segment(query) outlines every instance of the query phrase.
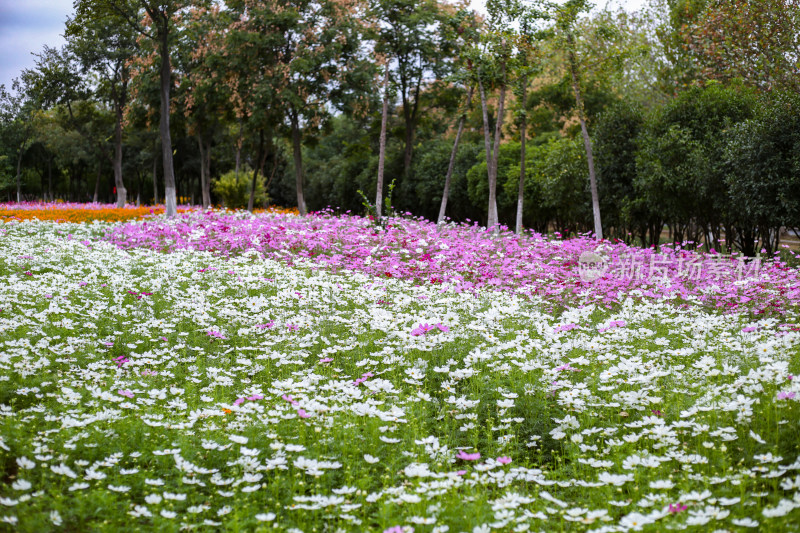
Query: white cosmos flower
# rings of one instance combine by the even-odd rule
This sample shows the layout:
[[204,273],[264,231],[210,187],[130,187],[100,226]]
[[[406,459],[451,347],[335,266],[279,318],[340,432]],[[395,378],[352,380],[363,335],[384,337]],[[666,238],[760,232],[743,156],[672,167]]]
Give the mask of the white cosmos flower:
[[11,488],[18,491],[25,491],[29,490],[32,486],[32,484],[26,480],[22,479],[18,479],[12,483]]
[[364,454],[364,459],[367,463],[372,464],[379,463],[380,459],[369,454]]
[[276,513],[268,512],[270,513],[263,513],[255,515],[255,517],[258,521],[265,522],[270,522],[276,519]]

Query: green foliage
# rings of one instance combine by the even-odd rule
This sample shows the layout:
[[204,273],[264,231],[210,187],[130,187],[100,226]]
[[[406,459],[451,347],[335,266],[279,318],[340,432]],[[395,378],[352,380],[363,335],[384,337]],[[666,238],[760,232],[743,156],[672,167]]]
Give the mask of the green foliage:
[[[414,182],[413,196],[408,201],[414,203],[414,213],[435,221],[437,217],[453,144],[451,138],[444,138],[422,144],[418,149],[412,171]],[[479,143],[462,142],[459,145],[451,181],[447,213],[451,219],[461,221],[474,216],[475,208],[485,209],[485,204],[474,204],[469,197],[467,182],[467,172],[479,161],[486,158],[483,147]],[[485,176],[486,169],[484,164],[481,178]]]
[[631,241],[632,226],[641,225],[641,221],[631,218],[631,208],[636,193],[634,186],[637,175],[636,161],[637,139],[643,127],[645,118],[642,109],[639,105],[621,100],[599,116],[594,132],[595,160],[596,164],[601,210],[603,214],[604,230],[607,236],[619,238],[627,242]]
[[[212,182],[212,190],[221,200],[224,206],[232,209],[239,208],[246,208],[247,206],[251,190],[253,170],[245,166],[238,174],[233,170],[223,174]],[[260,172],[256,182],[254,206],[265,205],[269,199],[266,190],[266,181],[264,176]]]
[[[486,222],[489,188],[487,180],[487,165],[484,151],[479,163],[475,164],[466,174],[469,198],[473,205],[480,206],[481,220]],[[518,165],[520,150],[520,142],[508,142],[499,147],[497,177],[507,176],[511,167]],[[497,191],[497,202],[500,224],[510,225],[513,220],[512,216],[514,212],[516,199],[516,192],[509,194],[501,185]],[[517,180],[519,176],[519,167],[517,166]],[[502,184],[502,180],[497,182]]]
[[[762,101],[758,114],[755,118],[738,124],[728,132],[725,153],[726,184],[730,189],[731,206],[739,226],[745,229],[757,227],[764,247],[771,253],[777,248],[776,235],[781,226],[800,227],[800,96],[790,94],[779,94],[776,98]],[[745,243],[741,243],[751,254],[755,251]]]

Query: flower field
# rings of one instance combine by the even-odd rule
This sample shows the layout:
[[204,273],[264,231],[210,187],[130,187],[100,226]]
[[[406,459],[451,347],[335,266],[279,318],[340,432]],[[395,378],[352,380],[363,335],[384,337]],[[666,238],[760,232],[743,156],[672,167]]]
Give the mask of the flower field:
[[[79,223],[96,221],[113,222],[121,222],[139,219],[153,215],[164,213],[164,206],[140,206],[128,205],[120,209],[114,204],[91,203],[89,204],[58,202],[24,202],[22,203],[0,203],[0,220],[32,220]],[[271,208],[268,212],[285,213],[297,212],[296,209],[280,209]],[[193,210],[192,206],[179,206],[178,213],[185,213]]]
[[[383,230],[358,217],[191,211],[176,218],[82,224],[24,220],[0,221],[0,511],[1,527],[17,531],[341,531],[414,532],[714,530],[797,531],[800,518],[800,382],[800,272],[776,257],[757,264],[718,254],[695,254],[673,246],[658,252],[578,239],[559,241],[536,235],[487,234],[474,227],[393,218]],[[599,253],[607,263],[600,278],[587,280],[579,268],[584,253]]]

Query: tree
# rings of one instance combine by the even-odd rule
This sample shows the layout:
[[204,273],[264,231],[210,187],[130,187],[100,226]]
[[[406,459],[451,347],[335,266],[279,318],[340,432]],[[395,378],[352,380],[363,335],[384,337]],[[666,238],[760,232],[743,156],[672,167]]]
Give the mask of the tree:
[[386,134],[388,114],[389,102],[390,98],[389,93],[389,81],[390,71],[388,58],[383,58],[385,72],[383,84],[383,97],[379,143],[379,156],[377,180],[375,206],[376,215],[379,221],[382,215],[385,156],[386,148]]
[[[357,12],[358,5],[330,1],[254,2],[246,1],[230,3],[236,11],[237,22],[231,36],[237,55],[236,104],[240,116],[247,117],[263,131],[264,125],[269,124],[271,129],[287,131],[292,147],[298,208],[301,214],[306,213],[303,185],[302,151],[304,138],[313,138],[332,116],[332,107],[345,108],[367,91],[366,80],[371,79],[372,67],[364,60],[361,40],[363,13]],[[254,62],[244,59],[255,54]],[[263,151],[259,151],[259,159],[264,158]],[[261,103],[254,107],[253,100]]]
[[684,45],[701,70],[703,78],[720,80],[725,82],[739,78],[749,85],[764,90],[783,89],[800,92],[800,64],[797,59],[800,48],[800,0],[749,0],[733,2],[729,0],[712,0],[683,26],[681,33]]
[[[510,66],[514,41],[513,23],[519,13],[520,5],[514,0],[489,0],[486,5],[489,16],[486,29],[482,36],[480,47],[473,50],[473,58],[478,64],[476,75],[481,103],[485,148],[487,165],[488,193],[487,227],[494,231],[498,230],[497,189],[498,161],[505,111],[506,88],[513,70]],[[486,86],[492,89],[498,89],[499,93],[493,141],[490,127]]]
[[443,30],[443,19],[446,15],[446,6],[440,4],[438,0],[374,0],[371,9],[373,16],[377,21],[378,41],[376,51],[396,60],[396,84],[399,90],[404,128],[403,172],[406,177],[409,173],[413,154],[415,134],[421,111],[421,96],[425,88],[431,82],[430,77],[441,78],[448,67],[448,59],[453,53],[452,44]]
[[592,7],[587,0],[567,0],[563,5],[553,4],[549,5],[555,23],[554,28],[557,41],[563,44],[567,58],[567,67],[571,78],[576,107],[587,158],[594,224],[595,239],[603,240],[603,233],[592,145],[587,126],[584,102],[581,92],[581,73],[577,56],[576,27],[579,15]]
[[91,0],[76,0],[75,6],[76,12],[75,16],[68,19],[65,35],[70,49],[80,63],[84,74],[93,74],[101,80],[97,88],[98,96],[108,101],[112,106],[115,115],[114,134],[114,154],[112,162],[118,207],[125,207],[127,192],[124,183],[122,171],[123,143],[123,117],[128,98],[128,85],[130,78],[130,63],[137,50],[136,33],[126,20],[135,18],[136,12],[131,3],[119,3],[117,8],[126,10],[124,17],[110,11],[107,16],[99,17],[91,12]]
[[178,97],[182,100],[190,135],[196,139],[199,153],[200,183],[202,206],[207,209],[211,204],[211,161],[212,143],[217,133],[222,130],[226,120],[232,118],[231,97],[229,87],[221,81],[225,78],[226,60],[225,36],[229,23],[228,17],[216,6],[209,7],[200,5],[190,8],[186,16],[183,31],[184,36],[177,48],[177,59],[181,64],[182,75],[178,89]]
[[[166,211],[167,216],[172,217],[177,214],[177,205],[172,141],[170,129],[170,111],[172,76],[171,49],[176,32],[175,17],[182,9],[191,4],[198,4],[203,0],[85,0],[80,3],[76,16],[81,17],[94,17],[102,19],[117,17],[127,23],[132,29],[150,40],[155,47],[159,63],[159,97],[160,101],[159,124],[159,134],[161,139]],[[138,16],[141,9],[146,16],[143,24]]]
[[[459,115],[457,129],[452,148],[445,180],[440,207],[436,223],[441,224],[444,220],[448,202],[452,177],[455,167],[459,144],[468,112],[470,108],[474,92],[475,85],[470,72],[471,68],[467,55],[460,55],[457,60],[457,65],[454,69],[454,81],[468,86],[466,104]],[[478,38],[477,27],[477,21],[473,12],[461,10],[448,20],[450,32],[456,35],[450,39],[457,44],[459,49],[471,45],[470,41],[474,41]]]
[[32,137],[33,131],[32,119],[34,112],[35,106],[24,80],[18,78],[13,80],[12,85],[13,94],[6,91],[4,85],[0,85],[0,118],[4,126],[5,136],[16,149],[16,170],[15,177],[17,202],[22,202],[22,189],[21,178],[23,157]]

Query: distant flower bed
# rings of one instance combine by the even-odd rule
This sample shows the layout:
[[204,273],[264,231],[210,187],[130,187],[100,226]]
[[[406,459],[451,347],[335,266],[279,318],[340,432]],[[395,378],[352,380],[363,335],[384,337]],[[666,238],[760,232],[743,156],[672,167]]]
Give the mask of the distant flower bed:
[[215,211],[189,213],[171,220],[161,218],[117,226],[107,233],[106,239],[124,249],[145,248],[166,252],[178,250],[210,251],[230,257],[252,250],[294,266],[307,265],[336,272],[357,271],[381,278],[407,279],[461,292],[482,289],[510,292],[543,299],[551,305],[583,305],[592,303],[607,307],[617,305],[629,297],[651,300],[668,300],[680,305],[698,301],[710,307],[730,311],[745,308],[756,314],[782,313],[787,306],[800,304],[800,277],[797,270],[780,261],[778,257],[753,260],[714,252],[698,253],[665,244],[660,250],[636,248],[620,243],[599,243],[587,237],[564,240],[552,239],[536,234],[517,235],[505,230],[495,235],[476,227],[452,224],[441,226],[422,220],[394,217],[384,229],[378,229],[366,219],[354,216],[334,216],[324,212],[304,217],[276,215],[255,217],[245,213]]
[[[114,204],[92,203],[43,202],[24,202],[20,203],[0,203],[0,220],[27,220],[36,219],[44,221],[67,222],[76,223],[96,221],[119,222],[139,219],[151,215],[163,214],[165,210],[164,206],[138,206],[128,205],[123,208],[119,208]],[[296,208],[282,208],[272,207],[268,209],[257,209],[256,212],[272,212],[282,214],[289,214],[297,212]],[[194,206],[186,205],[178,207],[178,212],[183,213],[195,210]]]

